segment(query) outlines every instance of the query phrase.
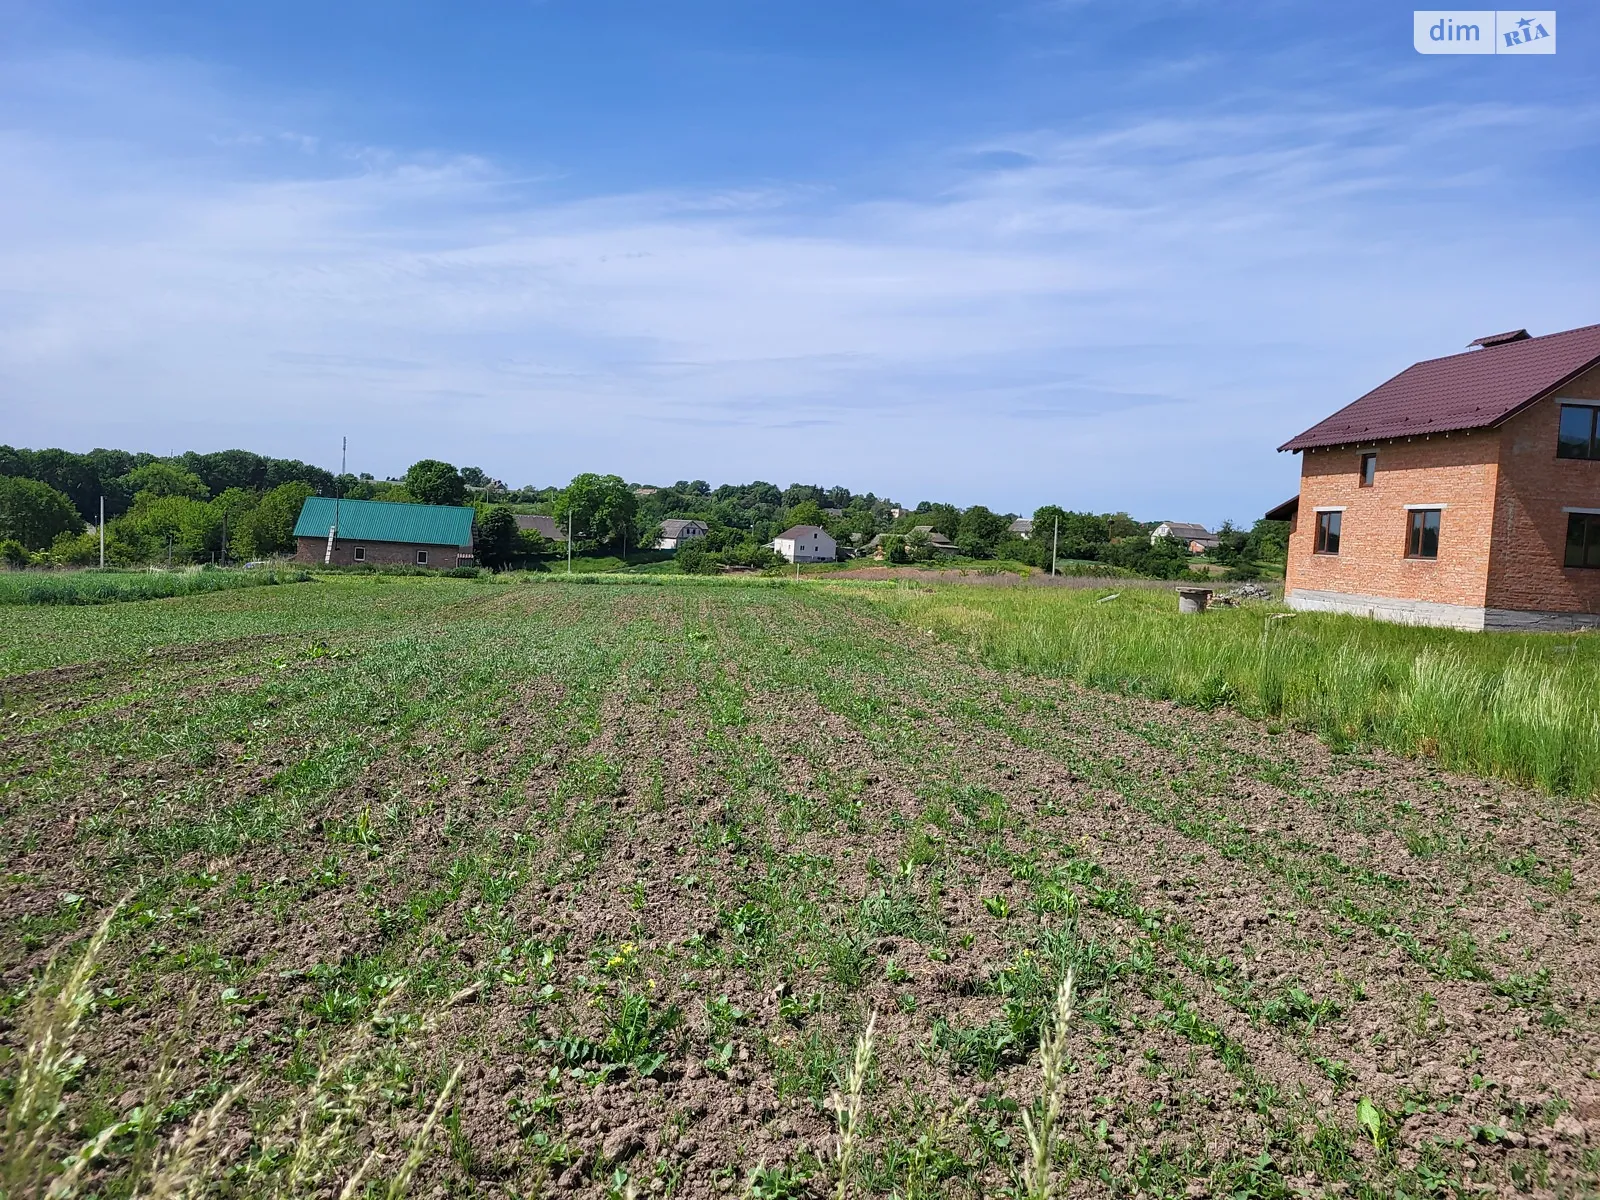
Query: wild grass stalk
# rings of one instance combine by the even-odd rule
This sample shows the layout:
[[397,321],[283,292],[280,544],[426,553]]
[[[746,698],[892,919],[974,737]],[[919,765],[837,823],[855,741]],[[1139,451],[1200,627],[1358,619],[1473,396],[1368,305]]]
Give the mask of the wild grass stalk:
[[854,1054],[844,1082],[844,1094],[835,1093],[833,1101],[838,1127],[835,1157],[838,1177],[835,1200],[846,1200],[860,1129],[860,1120],[863,1090],[872,1059],[876,1015],[874,1011],[856,1043]]
[[1061,1108],[1061,1085],[1067,1062],[1067,1043],[1073,1008],[1074,973],[1070,968],[1058,991],[1050,1022],[1040,1036],[1039,1051],[1041,1069],[1040,1096],[1036,1108],[1037,1116],[1025,1109],[1021,1114],[1030,1154],[1024,1164],[1024,1188],[1028,1200],[1049,1200],[1057,1194],[1054,1164]]
[[[195,1194],[221,1173],[234,1149],[218,1139],[239,1101],[257,1088],[254,1076],[234,1085],[184,1127],[161,1140],[154,1136],[176,1072],[173,1054],[164,1055],[139,1105],[127,1118],[111,1123],[63,1155],[62,1144],[72,1142],[64,1097],[86,1061],[76,1045],[79,1028],[96,995],[91,985],[121,902],[109,911],[70,968],[53,960],[39,982],[20,1027],[21,1056],[0,1129],[0,1197],[4,1200],[67,1200],[82,1194],[91,1174],[124,1135],[133,1135],[132,1147],[113,1168],[120,1193],[142,1200],[173,1200]],[[325,1062],[310,1085],[293,1096],[281,1113],[257,1133],[258,1152],[243,1170],[250,1195],[286,1200],[325,1191],[344,1169],[364,1130],[372,1129],[383,1083],[374,1061],[378,1042],[372,1027],[399,989],[394,989],[340,1053]],[[459,1064],[441,1091],[419,1131],[404,1143],[397,1170],[383,1191],[388,1200],[397,1200],[408,1191],[462,1073]],[[338,1193],[347,1200],[368,1193],[362,1186],[372,1170],[401,1150],[386,1152],[380,1139]]]
[[[3,1130],[0,1134],[0,1194],[14,1198],[61,1194],[51,1187],[57,1165],[56,1144],[64,1112],[64,1094],[84,1062],[76,1047],[76,1034],[95,997],[90,982],[110,934],[112,921],[122,902],[109,911],[70,968],[53,959],[36,988],[19,1032],[22,1048],[20,1065],[6,1108]],[[73,1154],[63,1179],[73,1188],[106,1139],[96,1139]]]

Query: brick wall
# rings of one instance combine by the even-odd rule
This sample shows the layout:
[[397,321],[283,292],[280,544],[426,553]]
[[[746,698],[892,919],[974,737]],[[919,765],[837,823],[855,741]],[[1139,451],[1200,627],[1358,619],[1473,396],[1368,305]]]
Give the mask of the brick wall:
[[[1473,432],[1304,452],[1298,517],[1290,539],[1287,589],[1362,594],[1476,607],[1484,605],[1490,570],[1490,534],[1495,507],[1500,439],[1498,431]],[[1409,513],[1406,504],[1443,505],[1438,559],[1428,560],[1406,558]],[[1344,506],[1339,555],[1314,553],[1318,506]],[[1359,487],[1361,454],[1377,453],[1377,471],[1372,487]]]
[[[358,542],[340,538],[336,540],[331,561],[333,565],[357,565],[352,551],[358,546],[364,548],[364,564],[396,564],[417,565],[417,551],[422,550],[428,553],[427,567],[447,570],[458,565],[458,555],[469,556],[459,561],[471,563],[471,547],[456,547],[387,542]],[[327,538],[299,537],[295,561],[310,563],[323,563],[327,548]]]
[[1555,458],[1560,397],[1600,403],[1600,369],[1595,369],[1560,392],[1507,422],[1500,430],[1501,477],[1496,512],[1496,536],[1489,577],[1488,605],[1497,608],[1562,612],[1600,613],[1600,570],[1563,567],[1567,519],[1564,507],[1600,508],[1600,461],[1568,460]]

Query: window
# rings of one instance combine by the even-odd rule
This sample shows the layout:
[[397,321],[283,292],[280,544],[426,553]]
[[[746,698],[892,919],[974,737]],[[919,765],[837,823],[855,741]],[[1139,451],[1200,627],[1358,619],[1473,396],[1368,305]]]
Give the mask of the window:
[[1407,558],[1436,559],[1438,554],[1441,509],[1417,509],[1410,512]]
[[416,561],[418,565],[427,565],[428,561],[428,552],[425,550],[418,550],[416,553]]
[[1583,405],[1561,404],[1560,411],[1557,457],[1568,459],[1600,459],[1600,430],[1596,427],[1600,420],[1600,407]]
[[1591,568],[1600,568],[1600,513],[1572,513],[1569,517],[1564,565],[1568,567]]
[[1372,487],[1375,479],[1377,454],[1373,453],[1367,453],[1360,456],[1360,487]]
[[362,563],[365,559],[365,547],[358,546],[353,549],[353,561]]
[[1339,551],[1342,520],[1342,512],[1338,511],[1318,512],[1315,543],[1315,552],[1321,554],[1337,555]]

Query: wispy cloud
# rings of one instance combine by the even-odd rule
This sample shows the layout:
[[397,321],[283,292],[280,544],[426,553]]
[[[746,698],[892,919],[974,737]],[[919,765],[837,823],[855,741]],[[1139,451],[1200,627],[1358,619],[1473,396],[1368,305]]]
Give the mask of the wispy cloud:
[[[112,61],[91,70],[124,86],[74,89],[76,116],[37,130],[20,117],[59,84],[46,73],[10,83],[0,173],[0,403],[9,437],[27,444],[250,445],[311,458],[349,432],[364,466],[384,474],[426,453],[479,462],[501,478],[548,481],[598,466],[656,482],[680,477],[842,480],[914,500],[928,494],[1026,509],[1048,496],[1163,515],[1244,516],[1292,486],[1293,464],[1270,453],[1277,442],[1411,360],[1500,327],[1554,328],[1591,319],[1598,241],[1572,211],[1528,198],[1519,172],[1550,151],[1553,124],[1563,145],[1596,141],[1595,112],[1552,114],[1533,106],[1342,107],[1134,118],[1072,134],[1039,129],[932,152],[894,199],[861,199],[806,181],[557,198],[545,183],[481,156],[335,144],[301,119],[258,128],[199,72],[159,91],[160,138],[137,133],[137,66]],[[1561,245],[1560,255],[1497,254],[1508,228],[1528,245]],[[1484,137],[1520,139],[1520,156],[1474,154]],[[167,121],[175,108],[211,114],[187,124]]]

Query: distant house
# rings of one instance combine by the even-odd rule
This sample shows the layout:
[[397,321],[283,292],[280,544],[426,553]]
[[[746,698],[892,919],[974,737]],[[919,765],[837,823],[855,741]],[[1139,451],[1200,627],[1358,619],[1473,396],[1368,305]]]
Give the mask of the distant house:
[[772,544],[772,549],[788,561],[797,563],[812,562],[829,562],[837,560],[837,544],[834,538],[820,527],[812,525],[795,525],[777,535]]
[[1171,537],[1183,543],[1190,553],[1199,554],[1218,547],[1219,542],[1217,536],[1199,524],[1165,521],[1160,524],[1151,532],[1150,539],[1153,544],[1165,537]]
[[536,532],[542,535],[547,541],[564,543],[567,539],[565,529],[558,524],[553,517],[541,514],[518,514],[515,519],[519,530]]
[[1034,523],[1031,519],[1019,518],[1012,521],[1008,527],[1008,532],[1023,539],[1030,539]]
[[633,489],[633,494],[639,497],[645,497],[657,494],[658,488],[651,486],[643,486]]
[[1301,454],[1301,493],[1268,515],[1291,522],[1285,597],[1291,608],[1363,614],[1393,621],[1477,630],[1567,630],[1600,627],[1600,324],[1537,337],[1520,329],[1476,339],[1467,351],[1414,364],[1279,448]]
[[707,536],[708,529],[704,522],[694,519],[667,518],[660,522],[661,533],[654,545],[655,550],[677,550],[688,542]]
[[382,564],[404,564],[446,569],[474,563],[473,508],[311,497],[305,501],[293,532],[297,542],[296,561],[337,565]]
[[[929,526],[916,526],[908,534],[898,536],[910,537],[916,535],[921,535],[926,539],[928,546],[937,552],[947,554],[959,553],[959,548],[943,534]],[[871,555],[876,558],[882,558],[884,554],[882,540],[885,535],[880,534],[875,536],[861,548],[861,553]]]

